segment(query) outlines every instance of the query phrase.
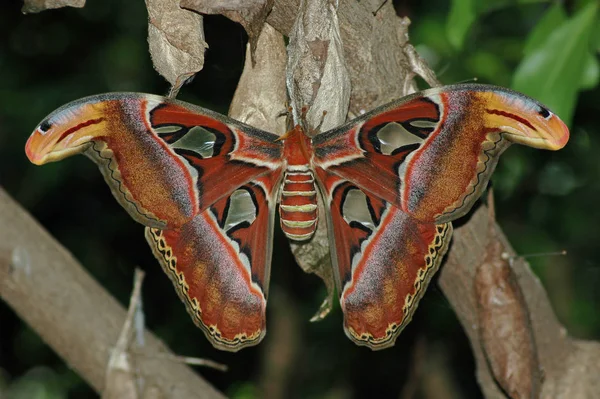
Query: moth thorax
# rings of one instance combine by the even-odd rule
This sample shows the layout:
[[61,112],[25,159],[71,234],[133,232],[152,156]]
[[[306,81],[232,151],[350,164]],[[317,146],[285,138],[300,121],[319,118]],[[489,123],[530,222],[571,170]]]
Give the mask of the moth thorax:
[[310,170],[302,168],[303,170],[286,171],[280,197],[280,207],[279,207],[281,227],[289,239],[297,241],[304,241],[310,239],[314,233],[317,227],[318,216],[317,205],[317,193],[314,176]]

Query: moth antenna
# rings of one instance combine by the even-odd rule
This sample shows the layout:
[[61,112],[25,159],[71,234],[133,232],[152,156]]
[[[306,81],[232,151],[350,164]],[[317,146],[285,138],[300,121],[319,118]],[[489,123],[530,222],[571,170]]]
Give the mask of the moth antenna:
[[455,84],[471,83],[475,83],[478,82],[478,78],[477,77],[473,77],[473,78],[460,81]]
[[535,253],[520,255],[516,255],[512,256],[505,252],[502,253],[501,258],[505,260],[508,260],[512,267],[513,262],[518,259],[524,259],[537,257],[554,256],[567,256],[567,249],[560,250],[562,251],[546,252]]

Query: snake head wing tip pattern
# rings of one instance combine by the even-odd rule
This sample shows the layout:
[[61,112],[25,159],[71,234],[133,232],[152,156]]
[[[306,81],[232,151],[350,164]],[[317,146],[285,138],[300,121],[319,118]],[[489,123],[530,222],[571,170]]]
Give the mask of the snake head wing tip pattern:
[[[65,105],[46,117],[33,132],[24,149],[31,162],[43,165],[81,152],[97,163],[115,198],[134,219],[146,227],[146,238],[156,258],[173,283],[189,314],[216,348],[233,351],[259,343],[265,334],[265,316],[270,270],[275,214],[278,202],[282,230],[292,241],[305,242],[313,237],[319,218],[326,218],[337,290],[344,315],[344,330],[353,342],[376,350],[392,346],[401,330],[407,325],[449,246],[453,221],[468,212],[484,190],[502,152],[513,143],[551,150],[561,149],[569,139],[569,131],[559,118],[538,102],[508,89],[476,84],[463,84],[426,90],[384,105],[338,128],[310,137],[298,127],[281,138],[196,106],[153,95],[134,93],[114,93],[88,97]],[[324,214],[317,206],[322,199]]]

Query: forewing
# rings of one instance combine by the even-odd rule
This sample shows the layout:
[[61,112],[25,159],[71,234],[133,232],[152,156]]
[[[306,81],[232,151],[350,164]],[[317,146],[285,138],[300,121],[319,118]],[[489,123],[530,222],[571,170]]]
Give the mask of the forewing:
[[254,179],[282,167],[282,143],[277,141],[278,136],[258,130],[211,111],[185,103],[148,94],[126,93],[113,93],[85,98],[66,105],[49,115],[32,134],[26,146],[27,155],[34,163],[41,164],[62,159],[75,153],[85,153],[98,164],[115,197],[135,220],[149,227],[173,229],[181,226],[221,198]]
[[539,148],[556,150],[563,147],[569,138],[568,130],[560,119],[534,100],[504,88],[472,84],[449,86],[429,90],[409,96],[375,110],[337,129],[318,135],[313,139],[314,151],[314,165],[346,179],[367,191],[397,206],[413,217],[423,222],[445,223],[466,214],[484,189],[502,152],[513,142]]
[[382,349],[393,345],[397,336],[410,320],[431,278],[437,270],[448,247],[452,231],[451,224],[420,223],[392,204],[362,189],[345,179],[317,168],[317,173],[328,210],[328,220],[334,268],[341,306],[344,313],[344,325],[346,333],[355,343],[375,349]]
[[203,331],[215,347],[223,350],[234,351],[259,343],[265,333],[265,315],[272,247],[276,188],[280,179],[280,171],[255,180],[238,188],[229,195],[216,202],[179,229],[165,230],[146,227],[146,237],[156,257],[171,280],[194,321]]

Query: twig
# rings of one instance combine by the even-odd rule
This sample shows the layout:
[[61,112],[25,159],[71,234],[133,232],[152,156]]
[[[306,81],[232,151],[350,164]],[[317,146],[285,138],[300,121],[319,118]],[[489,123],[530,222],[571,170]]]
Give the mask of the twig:
[[137,384],[135,373],[128,351],[133,331],[135,313],[140,311],[141,301],[141,289],[144,273],[141,269],[136,268],[134,276],[134,286],[131,294],[130,301],[126,318],[114,348],[112,349],[107,369],[105,388],[102,395],[103,399],[120,398],[128,398],[135,399],[139,398],[139,393],[143,388],[143,380],[139,380],[140,384]]
[[134,350],[130,351],[137,356],[150,357],[154,359],[167,360],[172,362],[185,364],[189,365],[206,367],[215,369],[224,372],[228,371],[228,366],[224,364],[208,359],[195,357],[191,357],[172,354],[150,354],[143,352]]

